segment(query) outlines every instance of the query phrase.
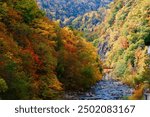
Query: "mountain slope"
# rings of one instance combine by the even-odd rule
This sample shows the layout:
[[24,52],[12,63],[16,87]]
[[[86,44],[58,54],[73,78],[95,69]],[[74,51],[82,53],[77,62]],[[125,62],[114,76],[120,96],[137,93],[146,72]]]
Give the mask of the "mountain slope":
[[56,19],[61,21],[65,24],[67,24],[67,20],[70,20],[71,21],[77,17],[77,16],[82,15],[83,15],[88,12],[97,10],[100,7],[105,6],[111,1],[113,0],[70,0],[72,1],[68,0],[45,0],[47,1],[43,0],[37,0],[38,4],[45,10],[47,14],[50,19]]
[[72,31],[68,28],[60,28],[58,24],[49,20],[39,8],[34,0],[1,0],[0,5],[0,98],[5,99],[62,99],[62,95],[63,91],[69,90],[73,90],[82,91],[87,89],[97,81],[101,79],[101,65],[95,48],[90,43],[86,42],[83,38],[79,37],[77,33]]
[[90,41],[91,42],[97,38],[98,38],[98,34],[96,32],[98,31],[96,31],[98,28],[100,24],[104,19],[106,12],[106,8],[100,8],[96,11],[92,11],[88,12],[83,15],[81,15],[74,19],[70,24],[71,28],[72,26],[73,28],[78,30],[84,32],[83,34],[84,34],[83,36],[87,38],[89,42]]
[[105,15],[106,8],[110,2],[114,1],[112,0],[70,0],[72,1],[66,0],[45,0],[47,1],[41,0],[37,0],[40,7],[46,11],[47,16],[51,19],[59,21],[61,26],[70,26],[73,28],[83,32],[85,37],[90,41],[91,41],[96,38],[97,38],[97,34],[95,32],[95,26],[99,25],[102,21]]
[[[149,43],[150,41],[150,1],[148,0],[115,0],[110,6],[110,8],[104,22],[102,23],[100,27],[99,48],[99,52],[104,58],[106,66],[113,68],[112,72],[112,76],[116,78],[118,78],[129,84],[135,85],[143,83],[144,81],[148,81],[150,84],[150,80],[149,77],[145,77],[144,73],[145,71],[145,64],[147,64],[147,47],[144,45]],[[150,73],[146,73],[150,75]]]

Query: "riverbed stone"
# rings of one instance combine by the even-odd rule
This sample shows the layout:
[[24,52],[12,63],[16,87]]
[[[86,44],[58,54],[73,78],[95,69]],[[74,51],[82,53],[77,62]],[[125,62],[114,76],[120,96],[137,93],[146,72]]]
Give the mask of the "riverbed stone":
[[124,99],[122,98],[127,97],[131,95],[132,95],[133,91],[134,90],[130,87],[126,85],[119,81],[117,81],[110,79],[111,80],[107,79],[103,79],[105,80],[102,80],[98,82],[93,86],[91,88],[89,91],[84,93],[85,92],[79,93],[81,94],[76,93],[72,93],[70,97],[68,95],[66,96],[73,99],[86,100],[113,100]]

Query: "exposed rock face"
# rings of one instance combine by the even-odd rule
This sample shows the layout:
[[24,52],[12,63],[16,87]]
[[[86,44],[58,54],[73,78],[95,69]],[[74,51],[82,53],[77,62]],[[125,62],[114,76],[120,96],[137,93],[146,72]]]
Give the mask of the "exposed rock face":
[[148,53],[150,56],[150,46],[148,46]]
[[108,46],[108,42],[107,41],[103,43],[99,43],[98,49],[98,53],[101,57],[102,60],[106,59],[105,58],[105,56],[108,50],[109,50]]

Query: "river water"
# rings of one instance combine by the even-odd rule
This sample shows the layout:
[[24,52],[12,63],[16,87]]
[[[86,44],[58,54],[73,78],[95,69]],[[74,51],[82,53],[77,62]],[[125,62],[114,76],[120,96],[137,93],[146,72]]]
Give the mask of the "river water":
[[65,94],[65,99],[82,100],[118,100],[127,99],[125,98],[131,95],[132,95],[133,91],[133,89],[127,85],[122,83],[122,82],[111,79],[105,79],[103,80],[102,80],[98,82],[92,87],[91,88],[88,92],[79,92],[81,93],[74,92],[70,92]]

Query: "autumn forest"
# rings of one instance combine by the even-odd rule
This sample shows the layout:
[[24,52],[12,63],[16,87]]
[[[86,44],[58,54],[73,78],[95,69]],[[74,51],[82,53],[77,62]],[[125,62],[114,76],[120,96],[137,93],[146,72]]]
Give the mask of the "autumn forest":
[[[150,0],[69,0],[0,0],[0,99],[9,100],[35,100],[68,99],[83,99],[83,95],[86,95],[84,99],[105,99],[103,98],[96,98],[100,95],[106,99],[123,99],[134,100],[144,99],[144,92],[150,93]],[[106,93],[107,86],[112,83],[112,87],[121,85],[120,91],[108,91],[108,94],[102,95],[103,91]],[[94,87],[96,91],[98,90],[99,94],[95,93],[91,93],[91,87]],[[109,98],[109,92],[113,96],[121,96],[118,98]],[[128,95],[123,91],[129,89],[130,94]],[[73,96],[77,98],[71,98],[67,96]],[[120,88],[111,88],[117,90]],[[103,90],[99,90],[103,87]],[[84,92],[90,92],[85,94]]]

